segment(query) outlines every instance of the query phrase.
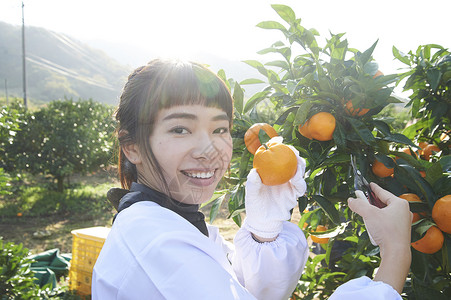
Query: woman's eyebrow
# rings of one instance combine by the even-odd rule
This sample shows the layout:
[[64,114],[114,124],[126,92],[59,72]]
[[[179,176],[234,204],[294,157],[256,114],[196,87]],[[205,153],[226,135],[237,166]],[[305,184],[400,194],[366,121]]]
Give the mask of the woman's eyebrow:
[[193,114],[185,113],[173,113],[163,118],[163,121],[167,120],[176,119],[185,119],[196,120],[197,118],[197,116]]
[[[172,113],[163,118],[163,121],[174,119],[184,119],[195,120],[199,118],[194,114],[186,113]],[[213,121],[229,120],[229,116],[228,118],[227,114],[221,114],[213,117],[212,120]]]
[[224,120],[229,121],[229,116],[228,118],[227,114],[222,114],[218,115],[212,118],[212,121],[219,121]]

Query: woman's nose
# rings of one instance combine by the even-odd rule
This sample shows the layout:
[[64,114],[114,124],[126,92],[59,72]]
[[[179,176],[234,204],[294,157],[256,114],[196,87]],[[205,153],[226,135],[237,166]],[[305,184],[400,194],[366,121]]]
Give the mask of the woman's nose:
[[195,142],[195,146],[193,149],[192,153],[193,157],[197,159],[201,159],[210,160],[215,158],[218,154],[218,152],[214,144],[214,141],[210,135],[206,133],[202,133],[204,134],[199,134],[196,138]]

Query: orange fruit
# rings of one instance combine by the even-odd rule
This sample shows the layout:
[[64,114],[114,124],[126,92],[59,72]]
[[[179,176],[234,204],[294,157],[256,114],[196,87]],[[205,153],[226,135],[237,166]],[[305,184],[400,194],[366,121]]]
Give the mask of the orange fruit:
[[376,78],[380,76],[385,75],[379,70],[378,70],[373,77],[374,78]]
[[[410,202],[422,202],[418,195],[411,193],[406,193],[401,195],[398,197],[406,200]],[[413,216],[412,223],[414,223],[416,222],[426,215],[425,213],[413,213]]]
[[421,142],[417,145],[422,149],[423,149],[428,145],[430,144],[426,142]]
[[350,115],[355,116],[362,116],[366,114],[369,110],[368,108],[358,108],[354,109],[351,101],[350,99],[347,103],[346,101],[346,110]]
[[378,161],[379,160],[375,160],[372,165],[372,170],[375,175],[382,178],[390,176],[394,173],[394,168],[387,168],[383,163]]
[[262,130],[271,138],[272,138],[278,135],[274,128],[270,125],[266,123],[257,123],[253,125],[246,131],[246,132],[244,136],[244,141],[247,148],[250,153],[255,154],[256,150],[261,146],[261,143],[259,139],[259,134],[260,130]]
[[410,148],[405,148],[401,150],[403,152],[410,155],[416,157],[414,158],[418,158],[418,154],[417,152],[413,152],[413,154]]
[[297,158],[294,152],[285,144],[277,142],[269,142],[259,147],[255,153],[253,162],[253,166],[259,174],[263,184],[270,186],[283,184],[289,181],[295,174],[297,170]]
[[336,126],[336,122],[335,117],[331,114],[327,112],[319,112],[311,117],[308,121],[308,130],[312,138],[321,141],[327,141],[331,140]]
[[22,217],[24,215],[20,212],[18,212],[17,215],[17,217]]
[[441,230],[449,234],[451,234],[451,194],[449,194],[437,200],[433,207],[432,212],[432,217],[434,221]]
[[429,160],[431,155],[433,154],[433,150],[435,152],[437,152],[441,151],[439,147],[433,144],[428,144],[423,150],[423,155],[425,160]]
[[309,130],[308,126],[308,122],[307,120],[304,124],[300,124],[298,128],[299,133],[305,137],[309,139],[312,139],[312,137]]
[[[322,238],[315,236],[312,232],[311,237],[312,241],[316,243],[323,244],[324,244],[328,243],[329,239],[330,238]],[[327,230],[327,227],[326,227],[322,225],[318,225],[315,232],[323,232]]]
[[426,234],[420,239],[415,242],[411,243],[412,247],[418,251],[423,253],[430,254],[436,253],[438,251],[442,248],[444,241],[444,236],[442,232],[439,228],[435,226],[431,226],[426,232]]
[[424,178],[426,177],[426,172],[424,171],[420,171],[421,176]]

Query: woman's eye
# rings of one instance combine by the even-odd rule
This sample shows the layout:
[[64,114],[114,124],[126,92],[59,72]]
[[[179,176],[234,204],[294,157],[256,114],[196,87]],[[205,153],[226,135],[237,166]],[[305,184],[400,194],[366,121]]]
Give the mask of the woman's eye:
[[186,134],[190,132],[185,128],[181,127],[175,127],[177,128],[173,128],[171,131],[172,133],[179,134]]
[[221,134],[227,133],[229,130],[228,128],[222,127],[224,128],[219,128],[214,131],[214,133]]

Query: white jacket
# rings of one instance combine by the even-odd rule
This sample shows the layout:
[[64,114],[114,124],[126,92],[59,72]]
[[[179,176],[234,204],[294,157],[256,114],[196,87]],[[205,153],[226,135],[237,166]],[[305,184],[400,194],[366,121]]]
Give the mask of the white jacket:
[[[92,299],[225,299],[249,299],[270,300],[287,299],[295,288],[306,262],[308,254],[308,246],[303,233],[295,224],[285,221],[283,230],[274,242],[262,243],[255,242],[249,232],[243,228],[239,229],[234,240],[234,245],[225,241],[214,226],[208,225],[209,237],[205,236],[186,220],[175,213],[152,202],[143,201],[135,204],[119,213],[94,267],[92,281]],[[331,299],[400,299],[399,295],[388,285],[374,282],[365,277],[347,283],[342,286],[343,294],[338,289]],[[368,288],[373,293],[384,292],[390,298],[368,298]],[[354,291],[354,286],[358,288],[358,292]]]

